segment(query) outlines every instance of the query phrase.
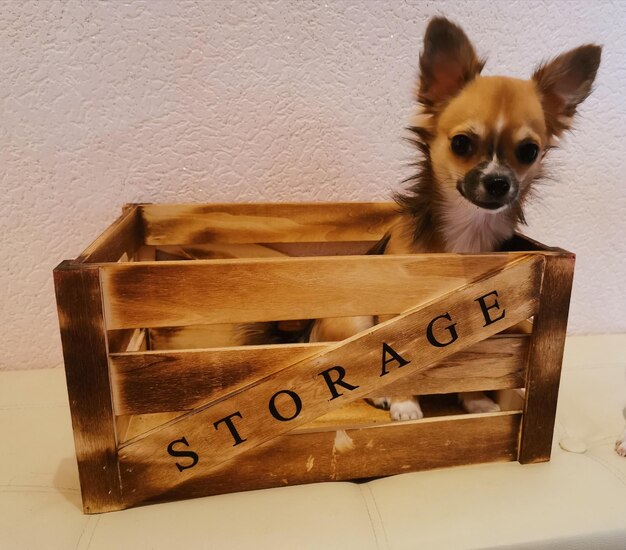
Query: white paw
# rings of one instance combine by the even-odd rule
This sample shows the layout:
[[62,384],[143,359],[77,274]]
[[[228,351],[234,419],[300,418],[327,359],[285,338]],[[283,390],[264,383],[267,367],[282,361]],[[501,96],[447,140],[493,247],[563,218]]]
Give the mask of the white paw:
[[424,416],[417,400],[407,400],[403,401],[392,401],[390,407],[390,416],[394,421],[420,419]]
[[501,411],[500,406],[484,394],[479,397],[461,397],[461,402],[464,409],[469,413],[488,413]]

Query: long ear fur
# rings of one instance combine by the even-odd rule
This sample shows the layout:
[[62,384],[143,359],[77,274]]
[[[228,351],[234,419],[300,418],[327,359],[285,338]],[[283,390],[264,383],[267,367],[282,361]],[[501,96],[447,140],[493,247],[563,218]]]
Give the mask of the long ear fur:
[[418,89],[418,101],[426,107],[436,107],[447,102],[458,93],[463,87],[480,73],[484,65],[484,61],[478,58],[470,41],[462,29],[444,17],[435,17],[429,22],[424,39],[424,49],[420,56],[420,77]]
[[532,78],[535,82],[540,93],[549,133],[558,137],[566,130],[570,129],[577,106],[586,99],[591,92],[593,83],[601,60],[601,47],[593,44],[587,44],[562,54],[550,61],[539,66],[535,71]]

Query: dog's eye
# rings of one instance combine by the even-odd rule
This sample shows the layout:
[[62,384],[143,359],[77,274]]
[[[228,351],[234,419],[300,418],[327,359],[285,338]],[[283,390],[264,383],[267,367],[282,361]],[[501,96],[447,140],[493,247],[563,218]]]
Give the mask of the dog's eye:
[[516,149],[515,153],[518,161],[524,164],[532,164],[536,160],[539,151],[539,147],[534,143],[530,142],[526,142],[519,145]]
[[451,149],[454,154],[458,156],[467,156],[472,153],[472,141],[467,135],[459,134],[452,137],[451,142]]

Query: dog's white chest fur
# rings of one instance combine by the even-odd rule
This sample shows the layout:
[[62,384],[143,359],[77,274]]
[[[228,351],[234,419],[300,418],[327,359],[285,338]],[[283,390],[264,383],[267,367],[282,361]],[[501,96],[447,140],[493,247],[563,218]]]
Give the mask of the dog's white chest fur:
[[508,216],[502,209],[495,211],[489,211],[473,205],[462,197],[458,196],[448,201],[443,209],[444,227],[443,231],[447,252],[468,253],[493,252],[505,240],[512,236],[512,225]]

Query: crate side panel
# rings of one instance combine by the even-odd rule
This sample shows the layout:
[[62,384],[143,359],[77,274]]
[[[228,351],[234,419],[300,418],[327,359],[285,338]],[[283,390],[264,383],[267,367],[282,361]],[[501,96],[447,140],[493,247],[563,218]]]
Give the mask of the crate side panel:
[[[367,428],[283,435],[237,458],[210,474],[187,480],[175,468],[171,475],[180,477],[179,483],[160,483],[161,472],[155,475],[151,470],[149,463],[138,465],[131,472],[124,470],[125,497],[129,506],[156,501],[181,499],[248,490],[307,483],[370,478],[444,467],[515,460],[520,421],[520,413],[497,413],[493,415],[468,415],[464,417],[430,419],[389,424]],[[189,465],[191,458],[180,456],[180,464]]]
[[[189,440],[204,456],[202,466],[186,472],[185,477],[195,477],[263,443],[405,376],[427,367],[532,315],[536,308],[535,298],[540,276],[541,258],[527,257],[494,274],[353,337],[222,398],[216,402],[206,404],[184,416],[122,446],[119,456],[124,468],[150,461],[153,472],[170,472],[172,468],[171,444],[182,438]],[[463,336],[444,346],[434,344],[428,332],[421,331],[432,322],[446,316],[455,319]],[[482,296],[493,295],[496,290],[505,313],[500,311],[497,322],[487,323],[476,302]],[[391,346],[404,361],[385,362],[385,345]],[[344,381],[337,392],[338,374]]]

